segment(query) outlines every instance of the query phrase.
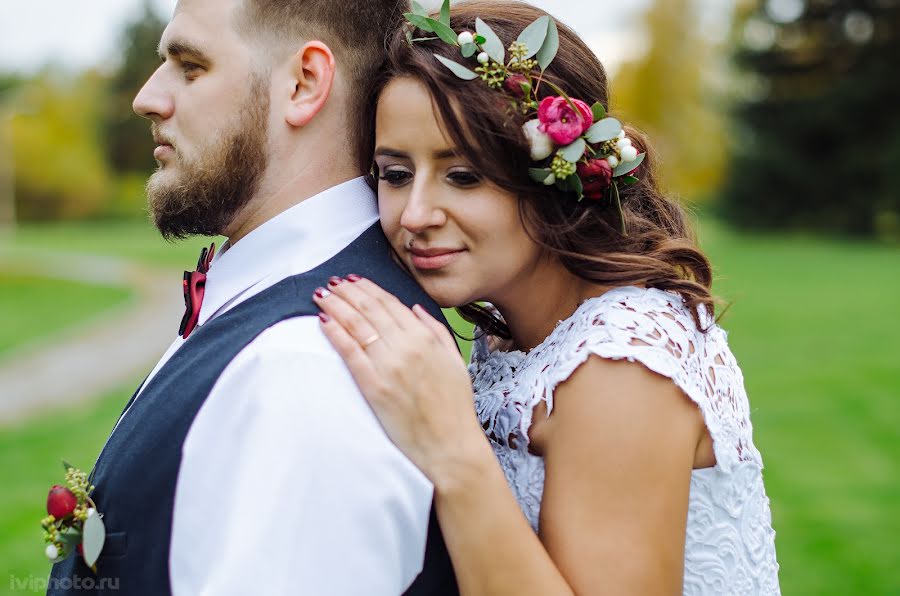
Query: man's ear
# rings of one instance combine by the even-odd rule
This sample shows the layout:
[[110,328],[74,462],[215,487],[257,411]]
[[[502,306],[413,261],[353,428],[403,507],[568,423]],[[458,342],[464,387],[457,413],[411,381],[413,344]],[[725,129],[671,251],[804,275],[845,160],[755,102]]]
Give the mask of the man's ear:
[[312,41],[305,44],[292,58],[292,67],[295,83],[295,87],[285,119],[290,125],[298,127],[307,125],[324,106],[329,96],[333,86],[336,70],[335,58],[329,47],[320,41]]

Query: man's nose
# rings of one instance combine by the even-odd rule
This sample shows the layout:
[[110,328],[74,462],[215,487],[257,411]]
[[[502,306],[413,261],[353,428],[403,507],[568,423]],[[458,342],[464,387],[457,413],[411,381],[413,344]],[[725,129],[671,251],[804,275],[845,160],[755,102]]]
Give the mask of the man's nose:
[[155,121],[168,119],[174,112],[174,103],[170,93],[168,93],[164,83],[163,69],[166,64],[162,64],[150,77],[135,97],[133,104],[133,110],[138,115]]

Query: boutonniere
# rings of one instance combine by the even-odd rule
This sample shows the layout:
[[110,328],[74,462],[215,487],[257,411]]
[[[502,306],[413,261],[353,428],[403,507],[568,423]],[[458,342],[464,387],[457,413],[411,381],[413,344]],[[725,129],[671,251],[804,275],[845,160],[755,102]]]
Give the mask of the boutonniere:
[[86,474],[63,460],[66,473],[65,486],[55,485],[50,489],[47,500],[47,511],[49,515],[41,521],[44,532],[44,539],[47,544],[45,553],[52,563],[61,562],[76,552],[84,558],[86,564],[96,573],[96,563],[105,541],[106,532],[102,517],[90,496],[95,487],[90,485]]

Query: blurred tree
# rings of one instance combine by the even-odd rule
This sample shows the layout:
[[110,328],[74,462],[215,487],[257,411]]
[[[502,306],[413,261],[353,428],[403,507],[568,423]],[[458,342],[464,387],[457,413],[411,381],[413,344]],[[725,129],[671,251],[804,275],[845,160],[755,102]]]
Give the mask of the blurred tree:
[[111,165],[118,172],[124,174],[138,172],[145,177],[157,166],[152,156],[154,144],[150,135],[148,121],[133,114],[132,103],[135,96],[159,64],[157,49],[165,25],[153,8],[151,0],[143,0],[141,12],[137,18],[126,26],[121,36],[119,45],[122,49],[121,64],[111,77],[105,119],[106,152]]
[[895,0],[743,0],[735,28],[735,61],[744,73],[740,96],[735,105],[734,158],[723,197],[723,210],[734,223],[749,227],[816,229],[858,235],[897,236],[900,229],[900,118],[896,117],[900,99],[900,2]]
[[648,42],[646,53],[632,62],[623,64],[612,84],[614,114],[647,132],[653,145],[661,156],[660,171],[663,181],[671,190],[695,200],[705,198],[719,185],[726,162],[724,151],[724,121],[713,90],[718,78],[724,77],[725,62],[711,40],[699,30],[696,0],[654,0],[645,14],[645,31]]
[[27,220],[88,217],[102,212],[104,204],[110,197],[113,182],[99,139],[101,111],[106,81],[99,73],[90,71],[73,76],[51,68],[36,75],[21,89],[19,101],[29,109],[11,120],[14,153],[16,210],[20,219]]

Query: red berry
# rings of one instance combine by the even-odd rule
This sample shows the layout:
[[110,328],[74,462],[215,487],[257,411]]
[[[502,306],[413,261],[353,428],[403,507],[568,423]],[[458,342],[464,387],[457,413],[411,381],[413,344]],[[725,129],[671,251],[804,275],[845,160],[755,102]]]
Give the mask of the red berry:
[[70,515],[75,509],[77,505],[77,499],[73,493],[67,488],[59,485],[54,485],[49,492],[47,500],[47,509],[48,513],[58,519],[62,519]]
[[506,78],[504,82],[504,85],[508,93],[518,98],[521,98],[525,96],[525,89],[523,88],[523,84],[527,84],[528,80],[523,74],[513,74]]
[[76,546],[76,550],[77,552],[80,556],[84,556],[83,549],[83,545],[82,543],[78,543]]

